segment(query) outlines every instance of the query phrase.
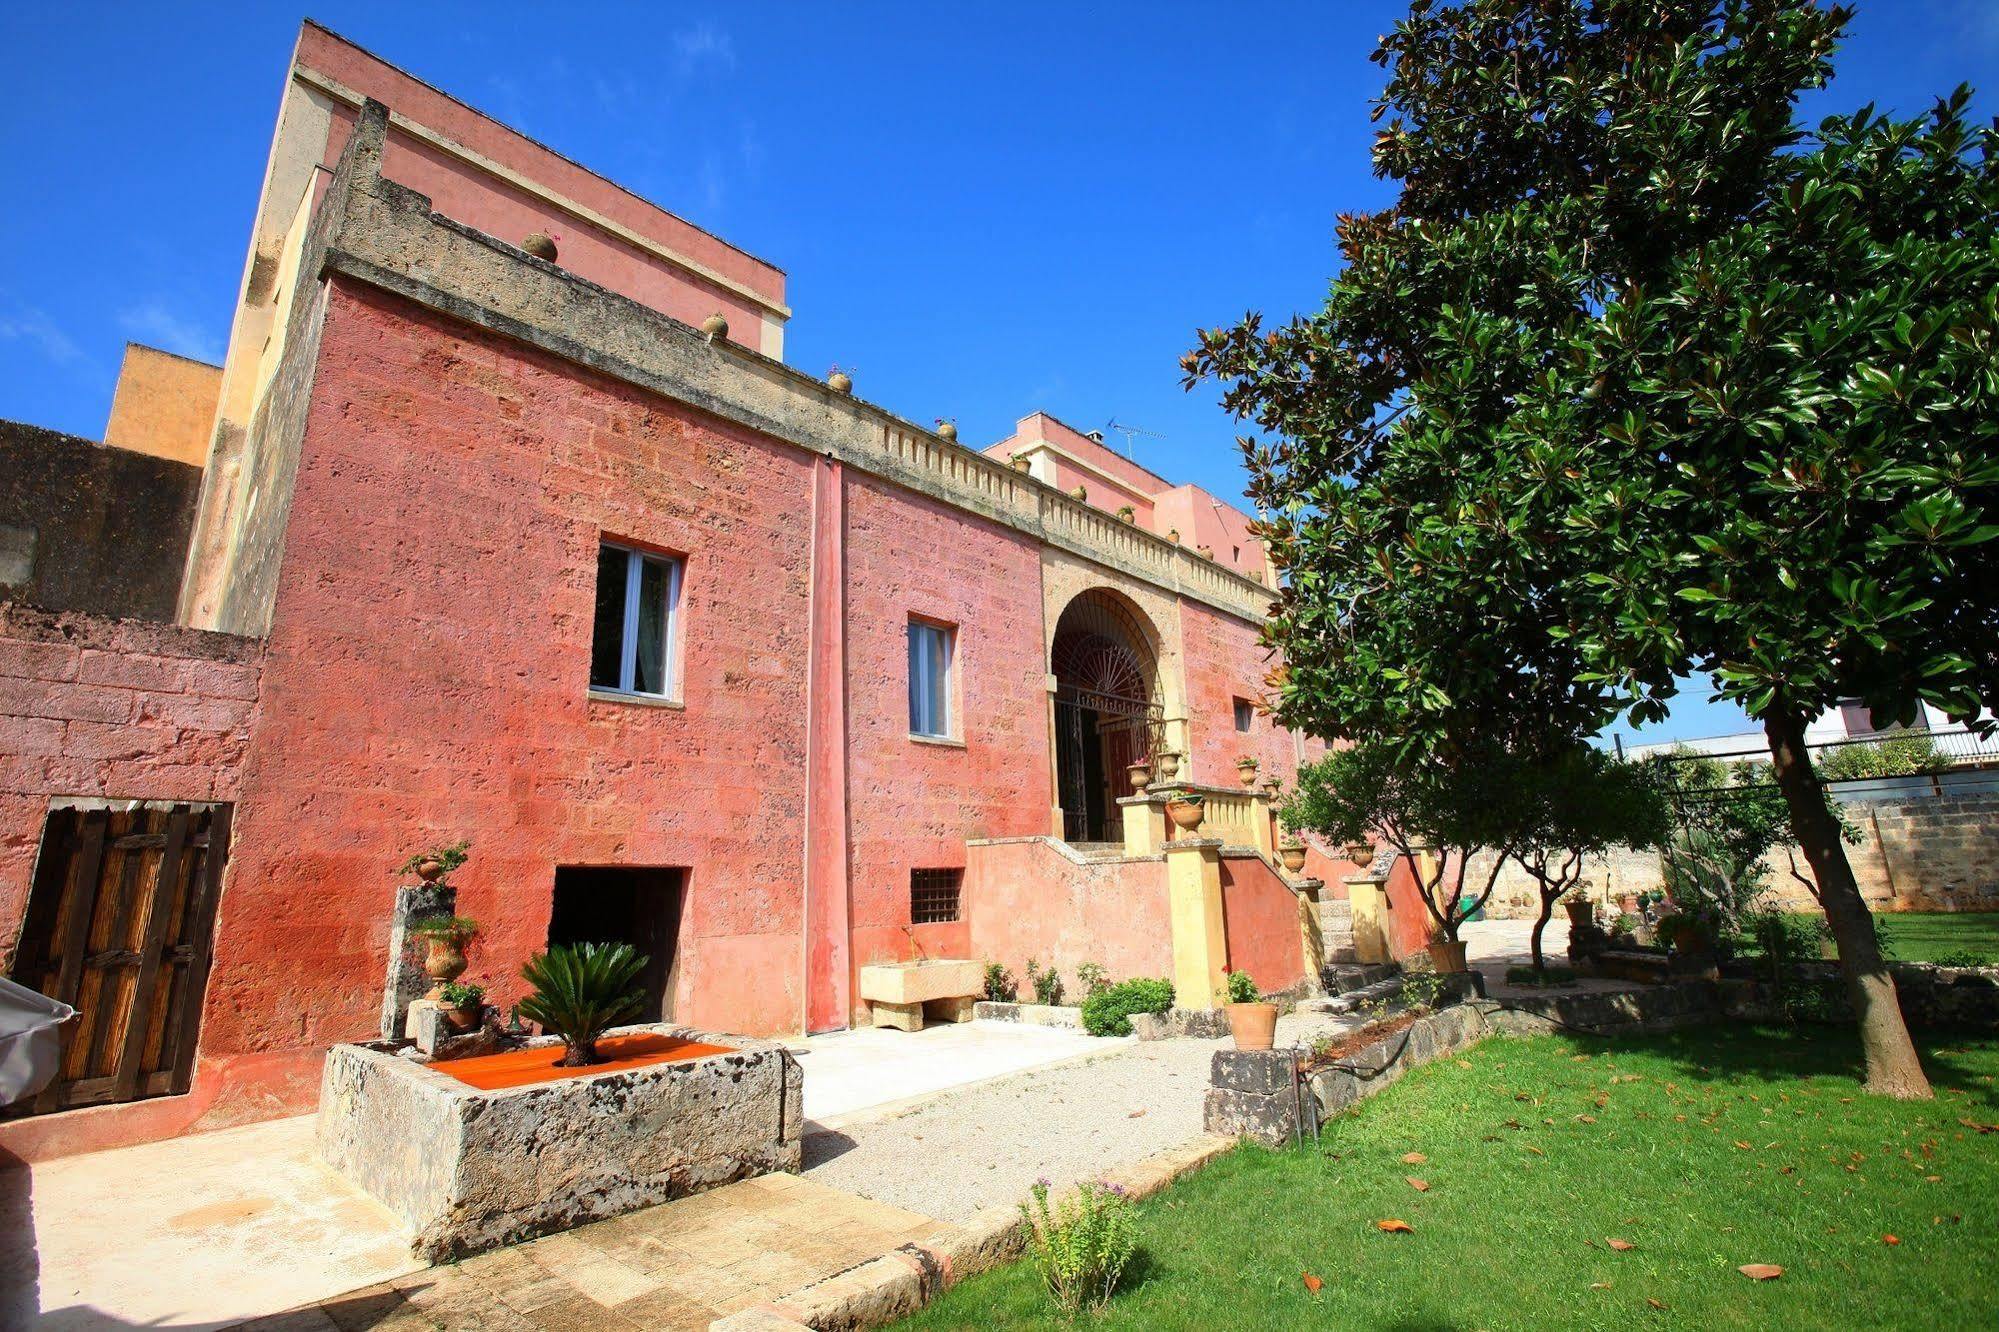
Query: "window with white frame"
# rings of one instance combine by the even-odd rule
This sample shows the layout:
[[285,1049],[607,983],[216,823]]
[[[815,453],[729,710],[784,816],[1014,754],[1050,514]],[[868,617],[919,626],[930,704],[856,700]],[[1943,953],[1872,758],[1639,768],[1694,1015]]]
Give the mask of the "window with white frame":
[[913,618],[908,622],[908,668],[909,729],[912,735],[947,739],[951,734],[951,692],[955,631],[949,627]]
[[678,560],[606,542],[599,547],[590,677],[592,690],[658,698],[677,698],[678,682],[674,675],[682,565]]

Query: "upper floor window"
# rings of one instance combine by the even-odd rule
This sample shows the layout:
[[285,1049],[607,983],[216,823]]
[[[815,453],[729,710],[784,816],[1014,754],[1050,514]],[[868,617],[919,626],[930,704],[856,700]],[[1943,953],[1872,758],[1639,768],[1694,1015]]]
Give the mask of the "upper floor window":
[[590,679],[591,689],[659,698],[673,698],[678,691],[673,672],[682,568],[678,560],[604,542],[599,548]]
[[1254,718],[1254,705],[1248,700],[1237,697],[1234,701],[1234,725],[1236,732],[1247,733],[1252,730]]
[[951,736],[950,704],[955,632],[952,628],[912,618],[908,625],[909,672],[908,676],[909,728],[913,735],[940,738]]

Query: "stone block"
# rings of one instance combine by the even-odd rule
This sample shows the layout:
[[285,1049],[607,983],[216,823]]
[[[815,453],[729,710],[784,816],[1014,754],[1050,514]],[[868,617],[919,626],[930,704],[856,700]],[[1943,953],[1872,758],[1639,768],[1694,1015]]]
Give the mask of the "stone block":
[[446,1261],[766,1173],[798,1168],[802,1130],[802,1075],[782,1046],[666,1026],[626,1028],[730,1047],[726,1052],[686,1061],[629,1068],[493,1091],[477,1090],[433,1066],[356,1044],[335,1046],[325,1062],[317,1129],[319,1157],[380,1201],[413,1231],[413,1253],[426,1261]]
[[1289,1092],[1294,1080],[1295,1055],[1288,1050],[1249,1051],[1218,1048],[1211,1057],[1211,1086],[1266,1096]]
[[927,1001],[923,1006],[925,1020],[950,1024],[973,1021],[976,1001],[972,996],[960,996]]
[[1204,1099],[1204,1128],[1207,1133],[1233,1137],[1247,1137],[1268,1146],[1280,1146],[1294,1138],[1297,1131],[1297,1102],[1291,1094],[1271,1096],[1210,1087]]
[[983,967],[978,961],[933,959],[923,961],[863,966],[860,970],[860,997],[865,1001],[899,1005],[920,1004],[928,1001],[963,997],[975,998],[984,993]]
[[917,1033],[923,1029],[925,1004],[921,1002],[905,1003],[894,1003],[878,999],[869,1001],[872,1025],[877,1028],[888,1028]]

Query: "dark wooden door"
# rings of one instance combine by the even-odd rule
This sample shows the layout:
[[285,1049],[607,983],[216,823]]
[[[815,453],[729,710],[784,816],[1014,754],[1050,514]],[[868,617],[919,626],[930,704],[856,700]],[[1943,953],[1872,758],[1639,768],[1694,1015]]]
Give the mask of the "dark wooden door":
[[78,1016],[62,1026],[62,1071],[33,1102],[9,1108],[8,1114],[31,1114],[187,1092],[212,951],[214,917],[228,841],[230,806],[148,805],[129,809],[56,809],[49,813],[11,978],[75,1008]]

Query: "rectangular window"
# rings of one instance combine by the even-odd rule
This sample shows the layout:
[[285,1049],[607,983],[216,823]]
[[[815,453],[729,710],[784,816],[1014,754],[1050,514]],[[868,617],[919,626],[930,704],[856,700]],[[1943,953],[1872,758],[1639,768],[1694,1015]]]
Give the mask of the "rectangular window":
[[1252,729],[1254,717],[1254,705],[1248,700],[1237,698],[1234,702],[1234,725],[1237,732],[1248,733]]
[[674,698],[677,686],[673,671],[681,579],[680,561],[607,543],[599,546],[590,679],[591,689],[659,698]]
[[909,676],[909,726],[912,734],[929,737],[948,738],[951,733],[950,701],[952,664],[955,630],[912,618],[908,626]]
[[959,869],[912,869],[911,874],[911,924],[951,923],[959,919],[963,871]]

